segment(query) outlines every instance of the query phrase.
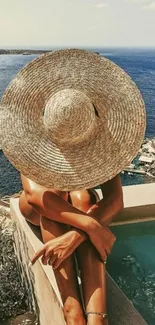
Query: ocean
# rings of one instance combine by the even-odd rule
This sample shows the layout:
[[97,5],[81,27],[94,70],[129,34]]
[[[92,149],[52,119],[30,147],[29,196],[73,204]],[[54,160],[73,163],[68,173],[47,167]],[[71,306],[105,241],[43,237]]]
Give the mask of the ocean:
[[[111,49],[95,48],[90,50],[97,52],[113,61],[125,70],[132,78],[136,83],[142,94],[146,105],[147,117],[147,122],[146,137],[150,138],[155,136],[155,129],[154,125],[155,117],[155,49]],[[35,58],[38,56],[36,55],[0,55],[0,99],[4,91],[10,82],[15,76],[20,69]],[[10,195],[20,190],[21,186],[19,174],[15,169],[9,162],[5,156],[4,156],[2,151],[0,151],[0,197],[7,195]],[[121,176],[123,185],[127,185],[147,183],[155,181],[152,178],[140,175],[126,175]]]

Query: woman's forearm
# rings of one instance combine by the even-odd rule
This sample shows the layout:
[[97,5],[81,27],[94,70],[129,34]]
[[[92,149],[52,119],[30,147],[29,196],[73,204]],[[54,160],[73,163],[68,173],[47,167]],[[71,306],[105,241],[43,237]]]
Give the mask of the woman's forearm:
[[77,209],[71,205],[63,199],[56,194],[52,192],[48,191],[41,193],[33,193],[32,195],[28,196],[27,197],[28,203],[38,212],[42,215],[51,220],[65,224],[66,224],[75,228],[77,228],[87,233],[88,233],[90,228],[95,227],[98,223],[95,219],[89,216],[85,213]]
[[110,196],[101,200],[97,204],[93,205],[88,214],[80,211],[71,205],[56,194],[50,191],[40,193],[36,192],[27,197],[28,203],[32,205],[35,210],[49,219],[58,222],[66,224],[72,227],[72,231],[74,231],[74,241],[78,242],[78,246],[83,242],[89,238],[89,230],[93,228],[95,232],[95,227],[101,224],[101,225],[105,226],[109,225],[115,216],[122,208],[122,198],[118,196],[119,197]]
[[88,215],[92,217],[98,221],[102,226],[106,226],[110,225],[110,224],[121,210],[122,210],[123,206],[123,198],[120,194],[120,196],[110,196],[106,198],[104,198],[94,205],[92,206],[88,212]]
[[[90,210],[88,211],[88,215],[92,217],[98,221],[103,226],[108,226],[119,212],[120,212],[123,207],[123,201],[122,196],[117,196],[119,197],[110,197],[106,199],[103,199],[96,204],[92,206]],[[89,238],[86,233],[75,228],[72,228],[72,231],[74,231],[74,241],[77,242],[78,246],[88,239]]]
[[[92,217],[98,221],[102,226],[107,226],[111,223],[118,213],[122,210],[123,206],[123,200],[122,196],[117,196],[119,197],[111,197],[103,199],[96,204],[92,206],[90,210],[88,211],[88,215]],[[77,241],[79,245],[83,243],[84,241],[88,239],[88,236],[82,231],[80,231],[74,228],[71,229],[75,232],[75,241]]]

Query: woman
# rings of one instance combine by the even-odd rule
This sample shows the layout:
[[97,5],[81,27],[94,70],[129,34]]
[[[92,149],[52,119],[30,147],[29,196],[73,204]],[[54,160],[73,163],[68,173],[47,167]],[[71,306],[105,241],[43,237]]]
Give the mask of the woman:
[[[4,94],[1,103],[1,146],[5,154],[22,175],[23,191],[20,200],[20,209],[27,220],[41,227],[42,235],[45,246],[33,257],[32,264],[41,256],[43,264],[50,264],[54,269],[64,305],[64,313],[68,325],[78,324],[84,325],[86,322],[79,295],[74,263],[73,252],[75,251],[81,273],[87,322],[90,325],[108,324],[106,308],[105,279],[105,264],[107,256],[111,251],[115,238],[107,227],[122,208],[123,204],[121,184],[119,174],[132,160],[140,148],[145,132],[145,108],[141,95],[136,86],[127,74],[112,62],[96,54],[81,50],[61,50],[41,56],[22,69],[10,85]],[[86,189],[90,189],[101,184],[103,199],[96,203],[92,203]]]
[[[42,238],[45,244],[43,248],[34,256],[32,263],[34,264],[41,255],[43,265],[49,264],[53,266],[55,274],[64,305],[64,313],[67,324],[77,324],[81,325],[86,324],[80,299],[77,281],[76,269],[72,253],[76,250],[77,261],[80,268],[84,294],[84,299],[86,314],[88,318],[87,324],[94,325],[108,324],[106,305],[105,272],[105,265],[102,261],[100,256],[94,246],[98,249],[104,261],[106,261],[107,256],[110,252],[115,240],[114,236],[108,231],[107,226],[121,209],[123,205],[122,189],[119,175],[101,186],[104,197],[101,201],[92,203],[95,199],[94,194],[87,190],[66,192],[50,190],[33,182],[22,175],[23,192],[20,198],[19,205],[21,212],[30,223],[41,227]],[[97,219],[102,226],[101,233],[97,231],[98,223],[90,224],[90,229],[81,222],[81,228],[82,232],[77,229],[76,219],[79,218],[79,212],[85,223],[86,213],[90,216]],[[71,225],[76,228],[68,229],[65,224]],[[70,197],[73,206],[68,203]],[[57,240],[53,240],[56,236]],[[89,237],[92,242],[89,241]]]

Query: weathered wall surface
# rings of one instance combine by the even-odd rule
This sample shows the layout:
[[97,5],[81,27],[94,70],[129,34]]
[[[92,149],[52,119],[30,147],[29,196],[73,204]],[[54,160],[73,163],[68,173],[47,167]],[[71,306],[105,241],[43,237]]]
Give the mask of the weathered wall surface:
[[[145,184],[128,186],[124,186],[123,188],[124,208],[121,213],[119,213],[113,222],[113,225],[118,224],[128,223],[139,222],[147,221],[151,220],[155,220],[155,183],[151,183],[149,184]],[[102,195],[101,190],[97,190],[97,191],[99,195],[102,199]]]
[[35,253],[42,245],[40,241],[33,233],[31,229],[20,213],[18,206],[18,199],[11,199],[11,216],[12,220],[16,222],[15,243],[16,243],[15,247],[18,257],[21,261],[23,270],[23,276],[27,276],[28,284],[31,290],[30,295],[31,300],[34,294],[35,299],[33,301],[34,308],[39,317],[40,325],[64,325],[65,323],[62,310],[62,304],[60,294],[58,290],[53,270],[50,266],[46,266],[42,265],[40,261],[37,261],[33,267],[28,266],[31,259]]

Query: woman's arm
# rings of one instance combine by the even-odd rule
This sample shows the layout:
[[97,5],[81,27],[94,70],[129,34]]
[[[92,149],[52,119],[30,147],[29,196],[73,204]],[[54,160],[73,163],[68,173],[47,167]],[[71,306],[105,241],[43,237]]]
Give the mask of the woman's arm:
[[[108,226],[114,219],[117,215],[123,208],[123,195],[121,182],[120,175],[118,175],[111,180],[101,185],[100,184],[103,195],[103,199],[102,199],[91,207],[87,213],[90,216],[97,220],[103,226]],[[87,238],[84,232],[74,229],[73,230],[75,231],[74,235],[75,240],[77,240],[77,243],[81,243],[85,241]]]
[[87,213],[92,217],[93,217],[99,221],[101,225],[106,226],[110,224],[121,210],[123,209],[123,194],[122,189],[121,180],[119,175],[118,175],[109,181],[104,184],[101,185],[101,189],[103,194],[103,199],[102,199],[97,203],[93,205]]
[[[71,231],[53,240],[48,243],[39,251],[35,255],[32,261],[33,265],[37,259],[48,249],[49,254],[52,254],[55,250],[59,248],[60,253],[61,257],[57,262],[57,267],[61,264],[63,260],[69,256],[80,244],[89,238],[93,244],[99,252],[103,260],[105,260],[107,255],[109,255],[115,240],[114,236],[105,225],[105,220],[110,222],[115,215],[115,214],[119,212],[122,207],[122,193],[121,184],[118,175],[116,178],[104,185],[103,191],[107,190],[107,194],[108,195],[104,194],[104,198],[98,204],[94,205],[90,212],[94,220],[96,216],[103,220],[103,227],[101,227],[100,223],[97,223],[95,227],[90,227],[85,231],[88,233],[88,237],[85,232],[73,227]],[[85,218],[85,214],[76,209],[80,215]],[[72,205],[70,209],[73,209]],[[105,213],[103,212],[105,207]],[[65,215],[62,216],[65,217]],[[68,215],[67,218],[68,221]]]
[[93,218],[89,216],[85,213],[72,206],[61,197],[55,193],[45,188],[40,186],[36,186],[31,193],[26,193],[26,197],[28,202],[35,210],[48,219],[74,227],[84,231],[87,233],[88,232],[90,228],[95,228],[96,225],[97,227],[98,222]]
[[89,228],[93,228],[100,224],[85,213],[77,209],[71,205],[66,201],[67,197],[66,196],[67,192],[64,192],[51,190],[32,181],[25,176],[21,175],[21,179],[22,181],[23,187],[27,201],[37,212],[44,216],[48,219],[68,225],[82,230],[87,233],[89,230]]

